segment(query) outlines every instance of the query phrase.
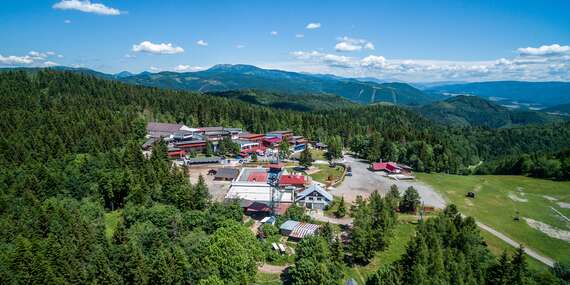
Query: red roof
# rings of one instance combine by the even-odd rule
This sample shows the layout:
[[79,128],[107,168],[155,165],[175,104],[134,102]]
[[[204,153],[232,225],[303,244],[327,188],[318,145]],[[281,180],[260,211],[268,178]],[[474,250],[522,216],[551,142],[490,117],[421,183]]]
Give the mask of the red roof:
[[275,163],[273,164],[269,164],[269,168],[272,169],[281,169],[285,166],[283,164],[279,163]]
[[250,134],[240,134],[239,137],[241,139],[247,140],[260,139],[264,137],[264,135],[262,134],[254,134],[248,133]]
[[254,202],[246,208],[246,211],[253,212],[271,212],[271,208],[267,205],[263,203],[258,202]]
[[248,177],[248,182],[266,182],[268,177],[268,173],[264,172],[253,172],[255,173],[251,173]]
[[302,175],[283,175],[280,177],[279,184],[280,186],[295,185],[300,185],[300,186],[304,185],[305,181],[305,177]]
[[277,143],[282,141],[282,139],[278,137],[269,137],[271,138],[266,138],[265,137],[264,142],[271,143]]
[[186,155],[186,151],[184,150],[177,150],[173,151],[169,151],[168,154],[170,156],[182,156]]
[[393,162],[378,162],[372,164],[372,170],[376,171],[380,171],[385,170],[385,171],[394,172],[401,169],[397,166],[397,164]]

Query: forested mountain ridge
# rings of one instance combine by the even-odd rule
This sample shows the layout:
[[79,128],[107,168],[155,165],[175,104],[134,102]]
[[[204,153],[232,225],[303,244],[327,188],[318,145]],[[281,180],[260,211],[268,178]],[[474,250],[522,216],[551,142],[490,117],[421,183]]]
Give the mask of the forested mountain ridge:
[[570,82],[536,82],[514,81],[491,81],[489,82],[481,82],[445,85],[426,89],[425,92],[475,95],[488,98],[494,97],[499,100],[504,99],[527,102],[536,102],[546,106],[553,106],[559,104],[570,103]]
[[352,101],[365,104],[377,102],[388,102],[406,105],[416,105],[433,101],[439,97],[425,94],[419,90],[405,83],[388,83],[364,82],[353,79],[315,75],[277,70],[268,70],[249,65],[229,65],[225,64],[215,66],[205,71],[180,73],[174,72],[163,72],[148,74],[140,74],[120,79],[123,81],[140,85],[184,90],[201,91],[222,91],[248,89],[256,89],[265,91],[286,93],[294,95],[308,93],[316,94],[321,93],[338,95]]
[[236,99],[242,101],[253,104],[263,106],[279,109],[285,109],[299,111],[309,111],[344,108],[354,106],[357,104],[342,97],[334,95],[324,94],[313,94],[291,95],[274,92],[263,91],[259,90],[233,90],[231,91],[209,92],[205,94],[213,96]]
[[476,96],[459,95],[450,98],[446,100],[425,105],[415,109],[422,115],[429,119],[442,124],[456,126],[482,126],[494,128],[509,127],[520,125],[535,124],[542,124],[552,122],[563,121],[565,118],[558,116],[550,115],[542,112],[527,110],[513,110]]

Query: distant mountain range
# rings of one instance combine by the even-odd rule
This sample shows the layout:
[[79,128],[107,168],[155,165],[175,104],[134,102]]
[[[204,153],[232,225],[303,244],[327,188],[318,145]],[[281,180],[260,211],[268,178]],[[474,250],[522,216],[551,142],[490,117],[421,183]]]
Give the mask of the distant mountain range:
[[469,96],[461,95],[450,98],[446,100],[425,105],[414,109],[423,116],[435,122],[447,125],[462,126],[483,126],[493,128],[511,127],[520,125],[537,124],[560,121],[567,118],[547,114],[542,112],[527,110],[513,110],[476,96]]
[[[556,110],[555,105],[570,104],[570,82],[543,82],[501,81],[470,83],[448,81],[444,82],[414,83],[389,82],[371,77],[359,78],[348,78],[327,74],[312,74],[260,68],[251,65],[237,64],[220,64],[204,71],[190,72],[164,72],[152,73],[147,71],[136,74],[125,71],[114,74],[108,74],[84,68],[54,67],[52,69],[68,71],[91,75],[102,78],[117,80],[132,84],[162,88],[206,92],[223,92],[241,90],[249,90],[244,93],[219,93],[225,96],[237,97],[241,100],[254,100],[259,104],[271,106],[275,103],[284,108],[313,110],[320,109],[316,103],[322,94],[322,104],[328,108],[337,103],[342,107],[351,102],[363,104],[383,103],[414,106],[425,105],[459,95],[475,95],[486,98],[500,105],[521,109],[534,110],[547,107],[546,112],[570,113],[567,109]],[[18,68],[33,72],[40,68]],[[255,99],[251,97],[251,90],[257,90],[254,95]],[[335,98],[330,95],[336,95],[345,99]],[[292,103],[289,107],[285,101]],[[305,100],[311,103],[302,104]]]
[[406,83],[382,83],[345,78],[327,75],[319,75],[264,69],[249,65],[229,65],[225,64],[216,66],[204,71],[180,73],[174,72],[147,73],[124,77],[118,79],[125,82],[141,85],[182,90],[189,90],[207,92],[252,89],[296,95],[305,94],[334,94],[355,102],[364,104],[382,102],[406,105],[418,105],[440,100],[442,96],[426,94]]
[[460,95],[462,94],[475,95],[488,98],[494,101],[511,101],[514,106],[520,105],[524,106],[530,103],[538,103],[544,106],[552,106],[562,104],[570,103],[570,82],[535,82],[513,81],[496,81],[492,82],[484,82],[442,85],[423,90],[426,92],[442,95]]

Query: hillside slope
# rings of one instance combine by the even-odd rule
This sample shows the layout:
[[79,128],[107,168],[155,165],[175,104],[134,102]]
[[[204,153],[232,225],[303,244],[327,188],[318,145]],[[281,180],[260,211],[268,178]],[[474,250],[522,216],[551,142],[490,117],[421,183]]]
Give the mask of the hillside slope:
[[324,94],[306,94],[294,96],[281,93],[256,90],[231,90],[233,91],[210,92],[207,93],[208,95],[227,98],[236,99],[252,104],[270,107],[278,109],[285,109],[299,111],[310,111],[345,108],[356,105],[357,104],[342,97],[334,95]]
[[433,121],[443,124],[457,126],[484,126],[493,128],[508,127],[520,125],[535,124],[539,124],[551,122],[562,121],[562,117],[547,114],[535,111],[517,110],[512,110],[492,102],[476,96],[471,96],[459,95],[443,101],[429,104],[416,109],[423,116]]

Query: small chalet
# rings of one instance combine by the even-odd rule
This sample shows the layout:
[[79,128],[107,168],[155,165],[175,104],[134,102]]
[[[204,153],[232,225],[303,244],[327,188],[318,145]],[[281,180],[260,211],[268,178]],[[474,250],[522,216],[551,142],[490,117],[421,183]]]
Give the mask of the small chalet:
[[303,191],[298,194],[295,200],[298,204],[310,209],[323,209],[327,206],[331,204],[333,200],[333,196],[324,189],[324,188],[317,184],[313,184],[307,188]]
[[395,163],[396,162],[379,162],[375,163],[372,163],[371,168],[372,171],[379,171],[384,172],[387,174],[402,174],[407,175],[411,174],[411,168],[407,166]]

